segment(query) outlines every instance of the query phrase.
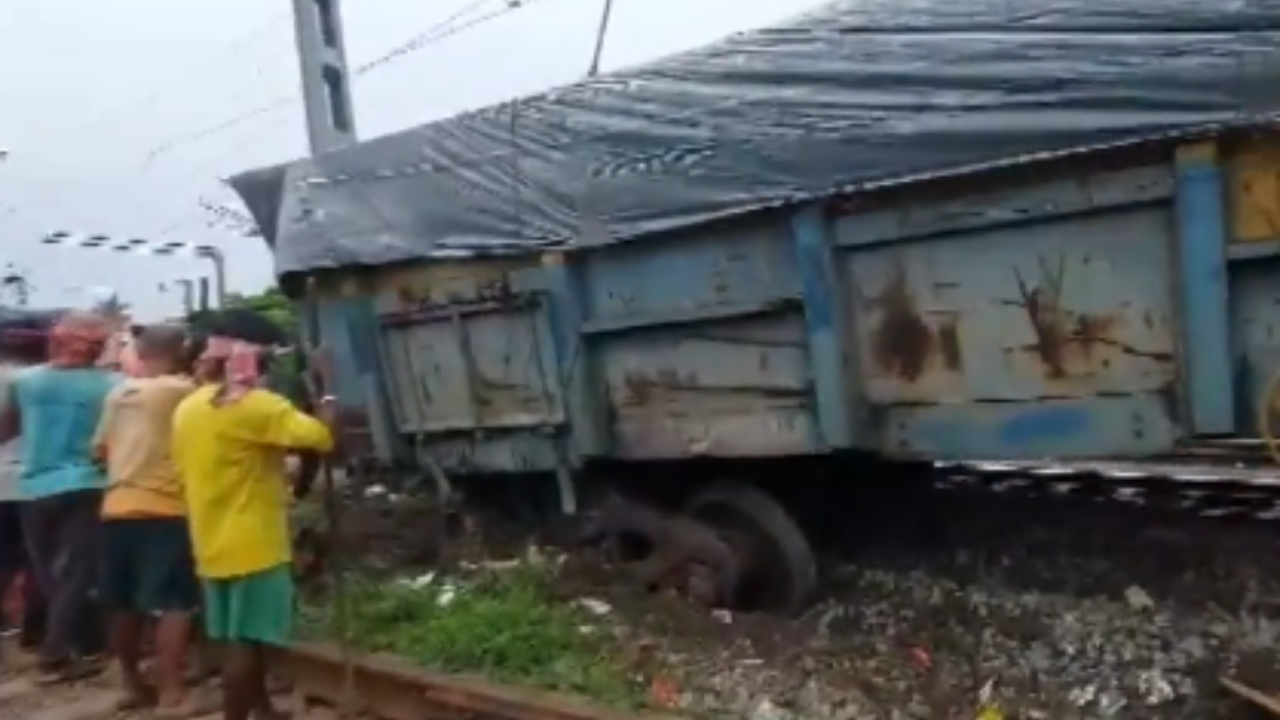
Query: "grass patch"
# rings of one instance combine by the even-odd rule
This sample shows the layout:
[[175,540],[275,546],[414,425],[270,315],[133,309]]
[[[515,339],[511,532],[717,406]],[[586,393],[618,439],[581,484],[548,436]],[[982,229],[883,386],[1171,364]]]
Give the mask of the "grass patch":
[[[581,608],[553,598],[546,569],[520,568],[461,580],[433,577],[409,581],[349,580],[347,589],[348,629],[354,645],[363,651],[391,653],[433,670],[479,675],[491,680],[580,694],[614,706],[636,708],[643,704],[643,695],[605,636],[592,628],[600,623]],[[337,638],[340,632],[336,610],[331,603],[305,605],[302,615],[304,633],[313,638]]]

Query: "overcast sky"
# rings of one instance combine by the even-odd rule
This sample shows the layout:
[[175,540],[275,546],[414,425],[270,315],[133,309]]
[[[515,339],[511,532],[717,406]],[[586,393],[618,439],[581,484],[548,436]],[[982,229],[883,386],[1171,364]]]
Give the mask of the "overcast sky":
[[[297,95],[297,73],[289,0],[0,0],[0,149],[10,153],[0,165],[0,256],[31,276],[37,304],[85,304],[101,286],[111,286],[145,318],[172,315],[180,308],[180,293],[171,281],[209,272],[206,263],[193,259],[151,257],[42,246],[38,238],[52,230],[216,244],[228,255],[232,290],[258,291],[272,282],[271,259],[261,241],[234,237],[225,229],[211,229],[198,201],[236,202],[216,179],[241,170],[291,159],[306,152],[301,103],[278,101]],[[479,25],[389,64],[355,82],[355,112],[360,136],[370,138],[581,78],[589,63],[602,0],[536,0],[527,7]],[[734,32],[768,24],[822,4],[824,0],[617,0],[604,58],[606,72],[703,44]],[[409,39],[470,4],[471,0],[344,0],[349,62],[355,65]],[[276,102],[280,106],[222,132],[192,140],[208,128]]]

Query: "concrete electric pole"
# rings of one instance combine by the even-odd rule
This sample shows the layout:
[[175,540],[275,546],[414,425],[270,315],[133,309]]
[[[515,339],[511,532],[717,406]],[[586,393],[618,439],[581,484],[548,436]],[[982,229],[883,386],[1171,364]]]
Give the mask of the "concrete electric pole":
[[356,127],[351,98],[350,77],[346,61],[344,29],[341,18],[341,0],[293,0],[295,30],[311,155],[315,156],[354,144],[356,140]]

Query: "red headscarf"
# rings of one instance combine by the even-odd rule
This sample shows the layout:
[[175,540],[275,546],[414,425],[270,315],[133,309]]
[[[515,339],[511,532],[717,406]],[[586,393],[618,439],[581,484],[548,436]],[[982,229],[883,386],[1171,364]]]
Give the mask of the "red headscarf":
[[223,369],[221,401],[224,404],[235,402],[259,385],[261,376],[259,362],[260,355],[265,349],[261,346],[227,337],[215,336],[209,338],[202,359],[221,361]]
[[50,364],[55,367],[64,368],[90,368],[97,365],[109,336],[109,327],[104,318],[92,313],[74,312],[65,315],[52,327],[50,334]]

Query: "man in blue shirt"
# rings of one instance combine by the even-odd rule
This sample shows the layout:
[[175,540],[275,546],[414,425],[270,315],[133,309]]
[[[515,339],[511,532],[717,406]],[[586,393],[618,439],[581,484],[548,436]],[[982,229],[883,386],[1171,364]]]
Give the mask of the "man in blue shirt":
[[[44,632],[44,617],[43,598],[31,573],[21,522],[22,495],[19,489],[20,461],[19,439],[0,445],[0,599],[17,600],[21,603],[21,614],[3,618],[9,625],[0,627],[0,635],[19,634],[19,646],[25,650],[34,651],[38,647]],[[0,408],[9,394],[11,379],[24,368],[43,363],[47,360],[47,335],[45,331],[0,327]],[[19,598],[17,591],[20,582],[22,591]]]
[[20,490],[25,500],[21,509],[23,530],[35,576],[48,602],[48,627],[38,654],[45,682],[75,681],[101,671],[101,621],[90,597],[96,585],[101,502],[106,479],[93,454],[92,441],[105,399],[118,377],[96,365],[108,336],[108,326],[101,317],[88,313],[68,313],[51,330],[49,363],[20,371],[12,380],[10,397],[0,417],[0,444],[22,434]]

